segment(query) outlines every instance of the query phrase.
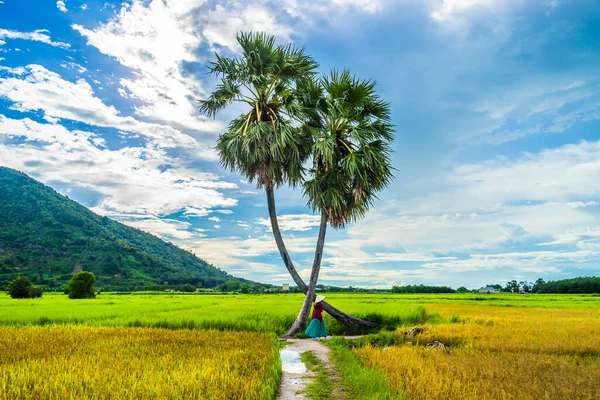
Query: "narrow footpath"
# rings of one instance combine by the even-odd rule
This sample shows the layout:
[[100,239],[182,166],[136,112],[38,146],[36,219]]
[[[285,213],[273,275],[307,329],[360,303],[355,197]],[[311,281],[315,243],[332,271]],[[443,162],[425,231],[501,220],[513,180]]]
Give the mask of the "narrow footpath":
[[[319,341],[315,341],[310,339],[287,339],[288,344],[282,351],[283,369],[279,392],[276,398],[278,400],[296,400],[298,399],[307,400],[308,398],[305,393],[307,385],[311,383],[315,376],[313,372],[306,370],[301,362],[294,360],[290,363],[283,359],[284,353],[286,357],[296,352],[298,355],[308,351],[314,354],[321,362],[328,376],[333,379],[337,379],[337,375],[329,358],[329,348]],[[334,394],[333,399],[343,398]]]

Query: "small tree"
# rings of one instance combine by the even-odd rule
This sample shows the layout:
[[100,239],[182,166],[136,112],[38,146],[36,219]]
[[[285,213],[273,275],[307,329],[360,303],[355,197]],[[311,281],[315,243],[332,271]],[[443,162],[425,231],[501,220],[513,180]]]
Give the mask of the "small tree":
[[43,293],[43,289],[39,287],[32,287],[29,292],[29,297],[32,298],[41,298]]
[[194,292],[195,290],[194,286],[188,283],[185,284],[181,286],[181,291],[186,292]]
[[29,279],[25,277],[19,276],[12,282],[8,286],[8,292],[12,298],[30,298],[30,292],[33,286]]
[[85,272],[80,272],[73,276],[69,284],[68,289],[68,295],[70,299],[80,299],[95,298],[94,288],[95,288],[96,279],[93,273],[83,271]]
[[504,291],[509,292],[519,292],[519,286],[516,280],[512,280],[512,281],[507,282],[506,286],[504,290]]

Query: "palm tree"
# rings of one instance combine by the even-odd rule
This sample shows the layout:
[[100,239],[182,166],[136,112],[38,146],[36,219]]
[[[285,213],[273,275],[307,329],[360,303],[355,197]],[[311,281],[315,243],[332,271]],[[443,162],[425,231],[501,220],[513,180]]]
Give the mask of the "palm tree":
[[312,137],[292,123],[300,112],[294,93],[297,86],[314,75],[318,64],[301,49],[291,46],[277,46],[274,37],[261,33],[239,33],[236,38],[242,49],[242,58],[227,58],[216,55],[217,60],[211,63],[210,72],[220,78],[221,82],[207,100],[201,100],[199,109],[202,114],[212,117],[233,103],[240,103],[247,111],[231,121],[226,132],[219,136],[217,146],[222,166],[242,174],[266,191],[269,214],[275,240],[285,265],[297,285],[301,288],[307,288],[295,268],[287,251],[278,224],[273,189],[284,184],[295,186],[300,182],[304,171],[303,165],[310,153]]
[[393,138],[393,127],[390,121],[390,106],[375,93],[375,82],[357,79],[347,70],[340,72],[333,70],[329,76],[306,84],[301,89],[302,107],[307,111],[303,128],[313,136],[312,165],[308,179],[303,182],[304,194],[310,207],[321,214],[321,223],[309,285],[303,306],[295,322],[286,335],[293,335],[305,327],[314,297],[320,269],[327,223],[334,228],[340,229],[364,216],[376,198],[376,193],[386,187],[393,177],[390,156],[390,145]]
[[[285,183],[294,187],[301,183],[304,175],[304,165],[311,153],[313,137],[312,130],[308,129],[305,106],[311,103],[298,97],[298,87],[309,87],[314,76],[317,63],[301,49],[291,46],[277,46],[274,37],[260,33],[241,33],[236,37],[242,49],[242,58],[227,58],[216,55],[217,60],[211,64],[210,72],[222,80],[208,99],[200,101],[199,111],[212,118],[232,104],[237,103],[246,108],[246,112],[231,121],[226,132],[219,136],[217,146],[222,166],[233,171],[237,171],[266,191],[269,215],[274,237],[284,264],[296,284],[305,294],[309,289],[297,272],[284,243],[278,223],[273,189]],[[376,325],[344,313],[328,304],[324,304],[326,311],[335,318],[351,326],[378,327]]]

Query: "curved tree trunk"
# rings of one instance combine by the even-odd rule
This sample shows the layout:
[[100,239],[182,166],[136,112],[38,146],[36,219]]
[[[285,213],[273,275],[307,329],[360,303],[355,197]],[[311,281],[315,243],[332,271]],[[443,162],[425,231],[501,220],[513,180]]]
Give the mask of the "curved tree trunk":
[[286,268],[292,277],[297,286],[306,294],[308,288],[302,279],[298,274],[288,253],[284,243],[278,223],[277,215],[275,206],[274,189],[271,183],[268,183],[264,186],[266,187],[267,201],[270,221],[275,240],[282,259]]
[[289,336],[290,337],[299,332],[305,329],[312,303],[315,296],[316,287],[320,270],[327,226],[327,214],[322,211],[318,237],[313,264],[308,288],[303,305],[294,323],[285,336]]
[[[294,281],[300,290],[306,294],[308,291],[308,287],[304,282],[297,272],[289,255],[285,246],[278,223],[274,195],[274,189],[271,183],[267,183],[266,186],[267,201],[270,220],[273,233],[277,246],[285,266]],[[353,316],[342,312],[324,301],[323,303],[325,311],[337,320],[346,325],[352,328],[375,329],[388,328]],[[314,299],[314,292],[312,298],[309,299],[311,303]]]

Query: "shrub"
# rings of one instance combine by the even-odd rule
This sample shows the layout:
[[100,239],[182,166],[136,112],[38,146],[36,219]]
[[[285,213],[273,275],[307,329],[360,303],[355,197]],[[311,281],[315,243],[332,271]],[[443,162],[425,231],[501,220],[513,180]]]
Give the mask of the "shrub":
[[8,286],[8,292],[12,298],[38,298],[42,297],[43,292],[42,288],[34,287],[29,279],[25,277],[18,277],[12,282]]
[[195,290],[194,286],[188,283],[185,284],[181,286],[181,291],[186,292],[194,292]]
[[83,271],[85,272],[80,272],[73,276],[69,284],[68,289],[68,297],[71,299],[80,299],[95,298],[95,294],[94,291],[95,287],[96,279],[93,273]]
[[32,287],[29,292],[29,297],[32,298],[41,298],[43,293],[43,289],[39,287]]
[[29,294],[32,284],[27,277],[19,277],[9,284],[8,289],[9,293],[12,298],[29,298]]

